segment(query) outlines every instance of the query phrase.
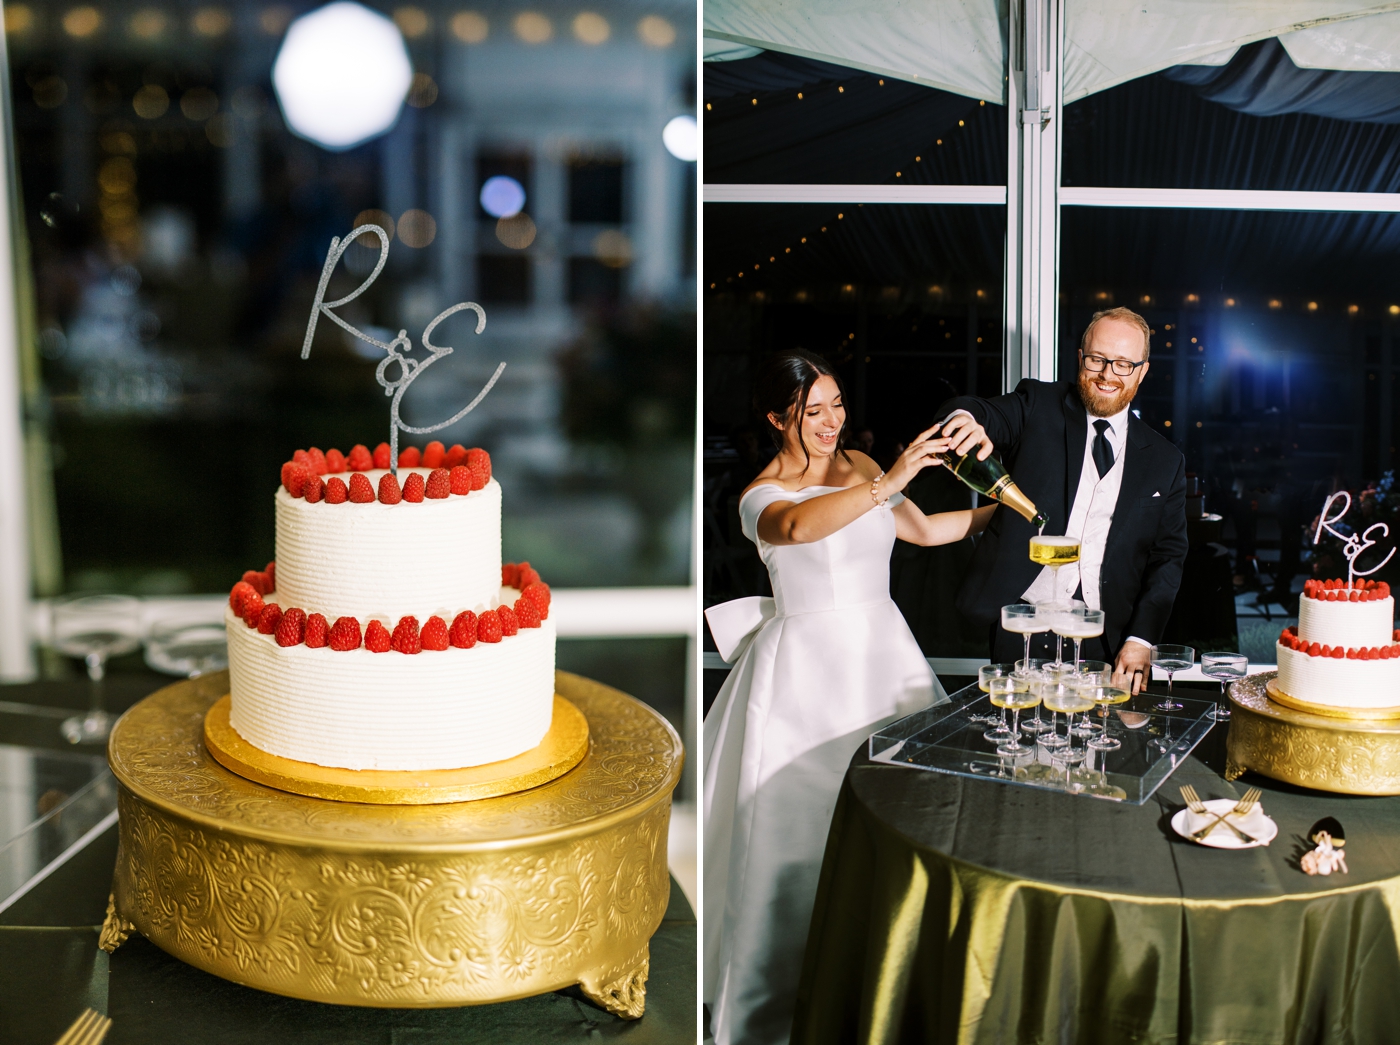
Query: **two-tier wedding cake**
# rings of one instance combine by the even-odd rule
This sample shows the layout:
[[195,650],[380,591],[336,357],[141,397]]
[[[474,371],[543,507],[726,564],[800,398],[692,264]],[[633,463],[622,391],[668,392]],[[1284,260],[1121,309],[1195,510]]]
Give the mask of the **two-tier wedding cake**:
[[485,451],[435,443],[401,452],[396,476],[390,469],[390,447],[298,451],[284,466],[276,496],[276,559],[262,571],[250,571],[232,588],[227,611],[232,728],[249,744],[273,755],[328,767],[408,771],[455,769],[506,760],[536,747],[550,729],[554,697],[555,629],[549,618],[550,591],[529,564],[501,564],[501,493]]
[[1345,713],[1349,709],[1372,711],[1400,707],[1400,632],[1394,627],[1394,602],[1387,583],[1373,581],[1309,580],[1301,596],[1298,625],[1285,628],[1277,643],[1278,674],[1276,684],[1282,699]]

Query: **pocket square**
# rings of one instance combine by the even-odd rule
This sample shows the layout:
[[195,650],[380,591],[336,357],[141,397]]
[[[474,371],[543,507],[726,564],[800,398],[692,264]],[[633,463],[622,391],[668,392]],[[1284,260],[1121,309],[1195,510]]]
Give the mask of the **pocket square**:
[[1160,497],[1160,491],[1156,492],[1154,492],[1153,497]]

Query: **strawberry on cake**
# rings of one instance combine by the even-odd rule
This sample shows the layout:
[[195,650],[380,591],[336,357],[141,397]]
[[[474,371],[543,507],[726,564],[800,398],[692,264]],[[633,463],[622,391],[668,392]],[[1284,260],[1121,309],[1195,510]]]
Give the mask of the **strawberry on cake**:
[[1284,629],[1277,644],[1278,670],[1276,685],[1285,697],[1306,704],[1329,708],[1343,714],[1347,709],[1372,712],[1395,707],[1400,712],[1400,633],[1394,625],[1394,602],[1387,583],[1373,581],[1309,580],[1301,596],[1298,625]]
[[248,571],[229,594],[230,725],[250,745],[282,757],[329,767],[402,771],[464,768],[509,759],[538,745],[551,726],[554,692],[555,630],[549,618],[550,591],[529,564],[501,564],[501,493],[486,451],[433,443],[399,453],[397,476],[390,469],[390,449],[300,450],[283,466],[276,496],[276,559],[262,571]]

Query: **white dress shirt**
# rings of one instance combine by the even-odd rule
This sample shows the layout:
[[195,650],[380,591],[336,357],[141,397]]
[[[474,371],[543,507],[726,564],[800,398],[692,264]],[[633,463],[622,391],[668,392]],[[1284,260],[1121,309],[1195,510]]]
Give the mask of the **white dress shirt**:
[[[1104,435],[1114,451],[1113,466],[1100,478],[1093,456],[1093,447],[1098,431],[1093,422],[1101,419],[1086,413],[1088,422],[1079,484],[1072,505],[1064,535],[1078,537],[1080,541],[1079,562],[1058,568],[1058,578],[1051,567],[1044,567],[1022,596],[1022,602],[1068,601],[1081,586],[1083,602],[1091,609],[1101,609],[1100,582],[1105,550],[1122,482],[1128,424],[1128,407],[1121,411],[1106,419],[1110,425]],[[1152,645],[1137,636],[1128,636],[1126,640],[1148,646]]]

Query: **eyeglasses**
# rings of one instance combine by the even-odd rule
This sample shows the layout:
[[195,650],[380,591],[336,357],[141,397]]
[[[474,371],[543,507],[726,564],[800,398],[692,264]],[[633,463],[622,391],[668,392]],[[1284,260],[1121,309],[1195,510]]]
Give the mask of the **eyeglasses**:
[[1097,373],[1103,372],[1107,366],[1111,363],[1113,373],[1119,376],[1129,376],[1138,368],[1146,364],[1146,360],[1135,362],[1122,359],[1109,359],[1100,355],[1085,354],[1081,352],[1081,358],[1084,368],[1090,372]]

